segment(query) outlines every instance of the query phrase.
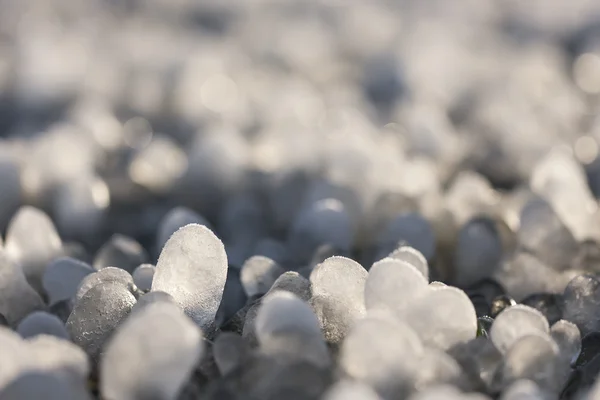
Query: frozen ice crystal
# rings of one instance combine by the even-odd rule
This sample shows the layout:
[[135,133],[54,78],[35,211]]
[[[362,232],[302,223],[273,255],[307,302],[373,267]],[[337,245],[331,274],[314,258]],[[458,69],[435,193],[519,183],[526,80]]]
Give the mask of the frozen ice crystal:
[[101,391],[104,398],[131,400],[148,397],[163,399],[175,399],[178,393],[191,374],[203,351],[202,333],[192,321],[174,304],[159,302],[148,305],[128,318],[117,330],[107,345],[101,364]]
[[563,297],[564,301],[563,310],[563,318],[576,324],[583,336],[590,332],[600,330],[600,281],[592,275],[580,275],[571,280],[565,289]]
[[23,206],[13,217],[7,229],[5,248],[6,254],[15,262],[21,266],[29,283],[38,291],[42,292],[42,278],[47,264],[55,258],[61,255],[62,243],[50,217],[42,211],[30,206]]
[[66,328],[73,342],[83,348],[93,359],[97,359],[105,343],[111,336],[116,328],[130,312],[136,301],[135,297],[122,285],[116,282],[103,282],[89,289],[76,304],[66,324]]
[[368,273],[361,265],[350,259],[343,257],[336,256],[328,259],[315,267],[310,276],[312,295],[311,303],[320,322],[327,342],[339,343],[344,337],[353,323],[365,314],[365,303],[364,299],[365,285]]
[[80,301],[87,292],[89,290],[97,285],[101,284],[114,282],[119,284],[133,294],[137,292],[132,276],[126,271],[120,268],[112,267],[108,267],[87,276],[82,280],[77,290],[75,297],[76,302]]
[[215,316],[220,304],[227,276],[227,256],[222,242],[207,227],[196,224],[190,224],[180,229],[172,235],[165,245],[158,260],[152,286],[152,291],[163,291],[170,294],[191,318],[202,328],[206,335],[209,335],[215,320]]
[[15,326],[30,313],[37,310],[43,309],[44,305],[42,299],[34,289],[29,285],[21,268],[7,258],[4,254],[0,254],[0,312],[6,319],[10,325]]
[[408,245],[404,245],[399,247],[390,253],[388,257],[409,263],[422,273],[426,280],[429,281],[429,267],[427,261],[421,252],[416,249]]
[[159,254],[165,244],[171,236],[173,234],[180,228],[189,224],[194,223],[201,225],[204,225],[210,228],[210,224],[203,217],[192,210],[185,207],[175,207],[166,214],[159,223],[156,239],[156,250]]
[[380,308],[385,308],[392,311],[405,309],[411,304],[414,299],[426,291],[428,286],[423,274],[410,264],[406,262],[391,258],[386,258],[373,264],[369,271],[365,287],[365,304],[367,309]]
[[495,319],[490,332],[491,340],[504,355],[522,336],[530,335],[547,336],[550,331],[547,319],[537,310],[527,306],[521,305],[515,305],[504,310]]
[[400,314],[418,334],[424,344],[445,350],[475,338],[477,331],[477,319],[474,307],[468,297],[462,290],[448,286],[428,291],[414,300],[411,306]]

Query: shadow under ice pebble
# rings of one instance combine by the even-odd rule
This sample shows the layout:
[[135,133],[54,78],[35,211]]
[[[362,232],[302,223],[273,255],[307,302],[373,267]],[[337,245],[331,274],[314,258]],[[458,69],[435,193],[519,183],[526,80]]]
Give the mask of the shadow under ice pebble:
[[187,314],[191,318],[201,327],[207,336],[211,335],[214,328],[215,316],[221,301],[226,280],[228,267],[227,258],[223,244],[209,228],[196,224],[190,224],[180,229],[172,235],[165,245],[158,260],[151,291],[163,291],[171,295]]

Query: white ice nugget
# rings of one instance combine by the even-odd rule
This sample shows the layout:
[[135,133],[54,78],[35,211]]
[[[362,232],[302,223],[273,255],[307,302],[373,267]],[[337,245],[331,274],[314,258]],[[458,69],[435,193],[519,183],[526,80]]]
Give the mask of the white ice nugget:
[[520,337],[510,348],[506,354],[502,371],[503,379],[506,385],[520,379],[528,379],[533,381],[542,387],[556,389],[557,377],[557,371],[559,352],[558,347],[550,337],[546,335],[533,334]]
[[59,374],[75,381],[82,381],[88,378],[90,371],[90,363],[87,355],[81,348],[69,341],[52,336],[43,334],[30,338],[25,341],[31,358],[28,368],[31,369],[50,372]]
[[165,245],[158,260],[151,291],[163,291],[170,294],[191,318],[208,334],[207,330],[214,324],[215,316],[220,304],[227,276],[227,257],[223,244],[209,228],[196,224],[190,224],[180,229],[172,235]]
[[416,374],[414,384],[416,390],[422,390],[427,387],[443,384],[452,384],[456,386],[460,383],[462,372],[461,368],[457,361],[450,356],[446,352],[433,348],[425,348],[423,355],[416,364]]
[[309,261],[315,251],[320,245],[329,244],[344,252],[349,250],[353,242],[353,236],[351,222],[343,203],[336,199],[331,198],[320,200],[310,205],[301,211],[294,220],[288,239],[289,247],[294,259],[301,263]]
[[67,321],[66,327],[73,342],[83,348],[93,360],[97,360],[105,343],[111,336],[114,330],[129,313],[136,301],[135,297],[122,285],[116,282],[104,282],[90,288],[76,304]]
[[80,300],[90,289],[99,284],[114,282],[118,283],[132,293],[137,292],[132,276],[126,271],[120,268],[112,267],[108,267],[87,276],[82,280],[77,290],[75,297],[76,302]]
[[72,258],[62,257],[51,262],[46,268],[42,281],[44,289],[48,296],[50,305],[55,304],[60,301],[74,299],[81,283],[87,276],[96,272],[91,266],[81,261]]
[[30,314],[20,322],[17,328],[17,332],[24,338],[28,338],[43,334],[52,335],[64,339],[69,340],[69,335],[63,322],[57,317],[44,311],[38,311]]
[[272,259],[262,256],[253,256],[247,260],[242,266],[240,273],[240,277],[246,294],[249,297],[256,295],[264,294],[268,292],[272,285],[285,270],[274,261]]
[[10,260],[4,254],[0,254],[0,312],[7,320],[9,324],[14,326],[31,312],[42,309],[44,305],[43,301],[37,292],[28,283],[20,267]]
[[281,357],[307,361],[319,366],[326,367],[330,362],[327,348],[320,328],[319,321],[309,305],[290,292],[282,291],[268,295],[262,303],[256,316],[256,336],[262,352],[270,356]]
[[134,314],[121,325],[107,345],[106,350],[100,364],[100,371],[103,378],[101,382],[101,391],[104,398],[111,399],[134,400],[151,396],[158,399],[174,400],[184,384],[188,380],[203,352],[202,331],[175,305],[167,303],[154,303]]
[[576,325],[566,320],[560,320],[551,326],[550,331],[550,335],[557,344],[560,352],[561,357],[567,365],[575,362],[581,351],[582,345],[580,332]]
[[344,337],[354,322],[365,314],[364,291],[368,273],[361,265],[349,258],[334,256],[315,267],[310,276],[312,295],[311,303],[320,321],[326,340],[333,343],[339,343]]
[[142,264],[133,271],[132,277],[136,286],[143,291],[148,291],[151,289],[153,278],[155,271],[155,266],[151,264]]
[[354,381],[346,380],[344,381],[340,381],[331,386],[324,396],[324,400],[380,400],[379,396],[372,388],[365,384]]
[[491,339],[501,353],[506,354],[512,345],[521,337],[532,334],[544,335],[548,335],[550,331],[547,319],[536,309],[523,305],[515,305],[504,310],[495,319],[490,332]]
[[436,238],[432,226],[423,216],[415,213],[407,213],[398,216],[390,222],[378,238],[377,242],[378,246],[378,254],[383,257],[392,252],[397,246],[399,242],[404,241],[409,245],[420,251],[427,260],[432,260],[435,254]]
[[409,263],[422,273],[426,280],[429,281],[429,266],[427,261],[421,252],[416,249],[408,245],[404,245],[399,247],[390,253],[388,257]]
[[206,226],[210,229],[210,225],[206,219],[197,213],[190,209],[185,207],[175,207],[168,212],[160,221],[156,238],[156,249],[159,253],[172,234],[182,227],[193,223]]
[[28,358],[28,350],[25,343],[18,334],[8,328],[0,327],[0,345],[2,349],[2,357],[0,357],[0,389],[4,388],[8,383],[23,372],[30,361]]
[[30,206],[23,206],[13,217],[7,229],[5,248],[6,254],[15,262],[21,266],[27,279],[37,291],[42,291],[42,278],[47,264],[55,258],[61,255],[62,242],[50,217],[42,211]]
[[365,383],[376,389],[379,394],[385,397],[404,389],[411,385],[414,378],[414,368],[423,351],[423,347],[416,333],[407,325],[391,318],[383,318],[379,316],[368,316],[355,324],[342,344],[338,363],[342,371],[352,379]]
[[538,197],[531,200],[524,206],[521,212],[521,216],[520,227],[518,233],[518,241],[522,247],[532,252],[542,261],[556,269],[563,270],[569,268],[578,251],[578,244],[572,234],[560,219],[551,206],[546,200]]
[[410,264],[406,262],[391,258],[386,258],[373,264],[369,271],[365,287],[365,305],[368,310],[379,308],[383,308],[394,311],[403,309],[409,306],[414,299],[426,291],[428,286],[427,282],[422,273]]
[[454,287],[447,286],[434,289],[430,289],[425,293],[416,299],[410,307],[400,314],[419,335],[424,344],[444,350],[448,350],[452,347],[475,338],[477,329],[477,316],[472,303],[464,291]]

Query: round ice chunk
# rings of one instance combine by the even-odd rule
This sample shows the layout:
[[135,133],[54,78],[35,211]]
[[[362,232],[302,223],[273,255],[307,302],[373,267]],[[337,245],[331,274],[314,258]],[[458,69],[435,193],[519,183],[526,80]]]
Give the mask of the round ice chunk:
[[166,214],[162,219],[159,224],[156,241],[156,248],[159,253],[171,236],[173,234],[182,227],[193,223],[206,226],[210,228],[210,226],[206,219],[192,210],[185,207],[175,207]]
[[278,291],[267,296],[260,307],[256,316],[256,335],[261,351],[268,355],[309,361],[316,365],[326,367],[329,363],[329,356],[317,317],[309,305],[290,292]]
[[544,392],[536,383],[530,380],[522,379],[523,380],[518,380],[511,384],[502,394],[499,400],[543,400],[548,398],[548,393]]
[[416,364],[416,374],[414,384],[416,390],[421,390],[431,386],[443,384],[451,384],[458,386],[462,377],[462,370],[458,362],[445,352],[434,348],[426,348],[420,359]]
[[388,257],[394,259],[406,262],[410,264],[422,273],[426,280],[429,281],[429,267],[427,261],[421,252],[414,248],[410,246],[406,245],[402,245],[390,253]]
[[389,254],[397,247],[398,243],[402,241],[418,250],[428,260],[432,260],[434,256],[436,243],[435,235],[432,227],[429,222],[420,215],[415,213],[403,214],[398,216],[389,223],[378,239],[378,253],[381,258]]
[[542,387],[558,389],[555,387],[557,380],[557,360],[559,353],[558,347],[550,337],[546,335],[534,334],[522,336],[513,344],[505,355],[505,359],[503,367],[503,379],[506,385],[520,379],[528,379],[533,381]]
[[507,308],[496,317],[492,326],[490,334],[491,339],[498,349],[505,355],[513,344],[520,338],[527,335],[536,335],[547,336],[550,331],[547,319],[537,310],[527,306],[521,305],[517,305]]
[[105,343],[110,337],[115,329],[130,312],[136,301],[135,297],[122,285],[116,282],[103,282],[89,289],[76,304],[66,324],[67,330],[74,343],[83,348],[93,359],[97,359]]
[[373,264],[369,271],[365,287],[365,305],[368,310],[379,308],[384,308],[390,310],[401,310],[409,306],[414,299],[426,291],[428,286],[427,281],[421,272],[416,269],[412,264],[392,258],[386,258]]
[[64,300],[74,299],[81,283],[87,276],[96,272],[92,267],[85,263],[72,258],[65,257],[57,259],[49,264],[45,270],[42,283],[45,291],[48,294],[50,306]]
[[0,254],[0,314],[2,314],[10,325],[14,326],[31,312],[42,309],[44,306],[43,301],[36,291],[29,285],[20,267],[16,265],[3,254]]
[[345,257],[333,256],[315,267],[310,276],[312,295],[311,303],[319,320],[327,342],[339,343],[356,320],[365,314],[364,292],[368,273],[361,265],[354,261]]
[[42,280],[45,269],[49,262],[61,255],[62,242],[50,217],[42,211],[30,206],[22,206],[12,219],[7,229],[5,248],[6,254],[15,262],[20,265],[27,279],[34,288],[40,292],[43,290]]
[[499,265],[502,258],[503,249],[500,235],[493,220],[487,217],[477,217],[468,221],[459,231],[457,241],[454,257],[455,273],[454,277],[457,284],[462,287],[467,287],[474,284],[483,279],[491,276]]
[[102,377],[101,390],[103,397],[110,399],[136,399],[151,396],[162,399],[174,399],[190,376],[203,351],[202,333],[193,322],[175,305],[163,301],[148,305],[128,318],[117,330],[106,347],[100,368]]
[[155,272],[155,266],[151,264],[142,264],[136,268],[133,272],[132,277],[135,284],[140,290],[144,291],[148,291],[151,289],[153,277]]
[[27,339],[28,351],[30,353],[31,361],[30,369],[40,370],[60,374],[74,381],[82,382],[83,380],[87,379],[90,372],[90,363],[87,355],[81,348],[69,341],[53,336],[43,334]]
[[580,275],[571,280],[565,289],[563,296],[563,318],[577,325],[582,335],[585,335],[590,332],[600,330],[600,280],[590,275]]
[[38,311],[30,314],[20,322],[17,328],[17,332],[24,338],[28,338],[43,334],[52,335],[64,339],[69,340],[69,335],[63,322],[57,317],[51,314],[42,311]]
[[557,344],[562,358],[569,364],[574,363],[581,352],[582,344],[580,332],[576,325],[566,320],[560,320],[551,326],[550,332],[551,336]]
[[214,324],[215,316],[220,304],[227,276],[227,258],[223,244],[209,228],[196,224],[190,224],[180,229],[172,235],[165,245],[158,260],[152,286],[152,291],[163,291],[170,294],[191,318],[208,334]]
[[444,350],[447,350],[454,346],[468,341],[475,338],[477,330],[477,318],[474,307],[467,295],[462,290],[448,286],[427,291],[416,299],[409,307],[400,314],[409,324],[419,336],[424,344]]
[[408,326],[391,318],[385,318],[378,316],[368,316],[355,324],[350,331],[342,344],[339,356],[339,368],[352,379],[368,384],[374,388],[384,397],[396,393],[401,393],[412,384],[415,365],[423,352],[423,347],[416,333]]
[[75,296],[76,303],[87,293],[87,291],[95,286],[101,284],[113,282],[121,285],[133,294],[137,291],[131,275],[126,271],[120,268],[112,267],[108,267],[85,277],[81,282]]
[[521,246],[534,254],[542,261],[548,265],[560,270],[566,269],[570,267],[572,261],[576,256],[578,252],[578,245],[575,239],[569,230],[555,213],[551,205],[542,198],[535,198],[528,202],[523,209],[521,213],[521,221],[518,233],[518,240]]
[[252,256],[242,266],[240,274],[241,281],[247,296],[250,297],[267,293],[272,285],[282,273],[286,272],[275,261],[263,256]]
[[138,242],[131,238],[120,234],[115,234],[110,238],[108,242],[103,245],[96,255],[93,265],[96,270],[100,270],[107,267],[115,267],[123,269],[131,274],[138,266],[148,261],[148,256],[145,250]]
[[292,226],[288,241],[288,245],[294,261],[303,264],[309,262],[316,249],[321,245],[326,244],[330,244],[344,252],[349,250],[353,242],[353,236],[351,222],[343,203],[337,199],[327,198],[316,202],[307,207],[298,214]]

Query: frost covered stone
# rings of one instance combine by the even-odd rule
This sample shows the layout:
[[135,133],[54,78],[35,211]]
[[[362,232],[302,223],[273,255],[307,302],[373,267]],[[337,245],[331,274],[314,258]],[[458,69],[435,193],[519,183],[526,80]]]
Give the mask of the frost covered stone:
[[6,255],[21,266],[29,283],[39,292],[43,291],[42,280],[46,266],[55,258],[61,255],[62,243],[53,223],[49,216],[42,211],[30,206],[23,206],[13,217],[7,229],[5,247]]
[[208,335],[215,320],[215,316],[220,304],[227,276],[227,256],[222,242],[207,227],[196,224],[190,224],[180,229],[172,235],[165,245],[158,260],[151,291],[163,291],[170,294],[184,310]]
[[96,272],[91,266],[81,261],[72,258],[64,257],[51,262],[47,267],[43,276],[43,287],[49,298],[49,304],[52,305],[64,300],[69,300],[74,299],[81,283],[87,276]]
[[130,312],[136,301],[135,297],[122,285],[116,282],[104,282],[90,288],[76,304],[65,326],[73,342],[83,348],[93,359],[97,359],[105,343],[110,337],[116,328]]
[[191,374],[203,351],[202,333],[194,323],[175,305],[163,302],[148,305],[137,313],[131,315],[118,329],[107,345],[101,363],[101,372],[102,376],[101,391],[105,398],[112,399],[135,400],[148,397],[166,400],[175,399],[178,393]]
[[118,283],[133,294],[137,292],[132,276],[126,271],[120,268],[112,267],[108,267],[85,277],[81,282],[75,296],[75,301],[79,301],[87,292],[89,290],[97,285],[107,283]]
[[367,309],[383,308],[393,311],[400,311],[410,306],[415,299],[427,290],[428,284],[422,273],[415,268],[412,264],[392,258],[386,258],[373,264],[369,271],[365,287],[365,304]]
[[477,330],[477,317],[473,305],[466,294],[462,290],[448,286],[435,289],[430,289],[413,301],[410,306],[400,314],[420,337],[424,344],[443,350],[447,350],[456,345],[467,342],[475,337]]
[[406,245],[402,245],[390,253],[388,257],[394,259],[406,262],[410,264],[422,273],[426,280],[429,281],[429,266],[427,261],[421,252],[414,248]]
[[364,315],[365,309],[364,292],[368,273],[360,264],[348,258],[336,256],[328,259],[315,267],[310,276],[312,295],[311,304],[318,318],[327,341],[333,343],[339,343],[344,337],[355,321]]

